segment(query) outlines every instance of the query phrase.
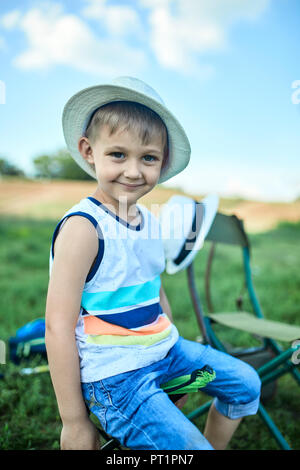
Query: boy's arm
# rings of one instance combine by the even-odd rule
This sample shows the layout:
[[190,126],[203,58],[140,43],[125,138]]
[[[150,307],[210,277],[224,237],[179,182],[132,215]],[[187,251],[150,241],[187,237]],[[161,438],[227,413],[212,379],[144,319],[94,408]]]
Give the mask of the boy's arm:
[[173,321],[171,309],[169,302],[163,287],[162,280],[161,278],[160,298],[160,304],[164,313],[168,316],[171,322]]
[[81,390],[79,360],[75,337],[75,329],[80,309],[82,293],[86,277],[97,253],[98,247],[98,239],[95,229],[88,220],[82,217],[72,216],[65,224],[58,236],[55,245],[55,254],[48,289],[46,305],[46,333],[45,338],[51,377],[63,426],[61,438],[61,449],[92,449],[97,447],[96,440],[96,431],[88,416]]

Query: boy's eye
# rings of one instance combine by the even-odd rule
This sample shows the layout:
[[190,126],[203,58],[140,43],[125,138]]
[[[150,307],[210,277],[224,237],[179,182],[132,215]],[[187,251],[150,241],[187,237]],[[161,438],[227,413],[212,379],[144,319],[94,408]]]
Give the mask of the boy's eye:
[[150,155],[145,155],[143,158],[148,162],[153,162],[157,160],[157,157]]
[[114,157],[118,159],[120,159],[125,156],[124,153],[120,152],[113,152],[110,154]]

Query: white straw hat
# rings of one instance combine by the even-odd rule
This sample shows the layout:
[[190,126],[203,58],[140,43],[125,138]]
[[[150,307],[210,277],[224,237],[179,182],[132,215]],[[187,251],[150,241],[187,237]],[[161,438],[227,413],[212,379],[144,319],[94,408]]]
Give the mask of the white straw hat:
[[170,198],[167,203],[163,205],[159,217],[161,225],[164,250],[166,261],[166,273],[173,274],[189,266],[200,249],[203,245],[206,236],[210,229],[218,209],[219,200],[218,196],[214,194],[210,194],[199,202],[186,196],[175,195]]
[[100,107],[108,103],[115,101],[131,101],[136,102],[148,107],[159,115],[166,126],[168,132],[169,148],[169,164],[162,172],[158,183],[162,183],[185,169],[189,162],[191,151],[189,141],[184,130],[180,124],[170,111],[166,107],[163,101],[155,90],[141,80],[131,77],[118,77],[110,83],[91,87],[81,90],[69,99],[64,108],[62,119],[63,129],[65,140],[68,148],[73,158],[81,168],[94,178],[97,179],[95,172],[84,159],[81,155],[78,149],[78,140],[84,135],[91,118],[95,111]]

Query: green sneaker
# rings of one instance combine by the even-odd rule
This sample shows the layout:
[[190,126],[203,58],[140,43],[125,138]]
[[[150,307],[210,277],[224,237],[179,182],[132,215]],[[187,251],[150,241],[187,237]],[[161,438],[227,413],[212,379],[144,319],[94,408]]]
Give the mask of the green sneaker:
[[209,383],[215,379],[216,375],[215,371],[209,366],[205,365],[202,369],[197,369],[189,375],[180,376],[172,380],[161,385],[161,388],[168,394],[183,394],[197,392],[201,388],[205,387]]

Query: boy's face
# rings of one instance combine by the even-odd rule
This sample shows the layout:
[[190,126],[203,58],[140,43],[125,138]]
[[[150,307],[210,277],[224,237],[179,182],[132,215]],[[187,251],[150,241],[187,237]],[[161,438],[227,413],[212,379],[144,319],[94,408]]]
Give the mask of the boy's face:
[[89,163],[94,165],[98,182],[98,186],[96,194],[103,203],[111,203],[118,211],[119,203],[126,203],[128,208],[133,205],[144,195],[150,191],[157,183],[159,179],[163,158],[164,147],[161,136],[155,136],[147,145],[143,144],[135,131],[118,129],[114,134],[110,135],[109,130],[107,126],[103,126],[96,141],[93,145],[84,137],[79,140],[79,149],[82,155]]

